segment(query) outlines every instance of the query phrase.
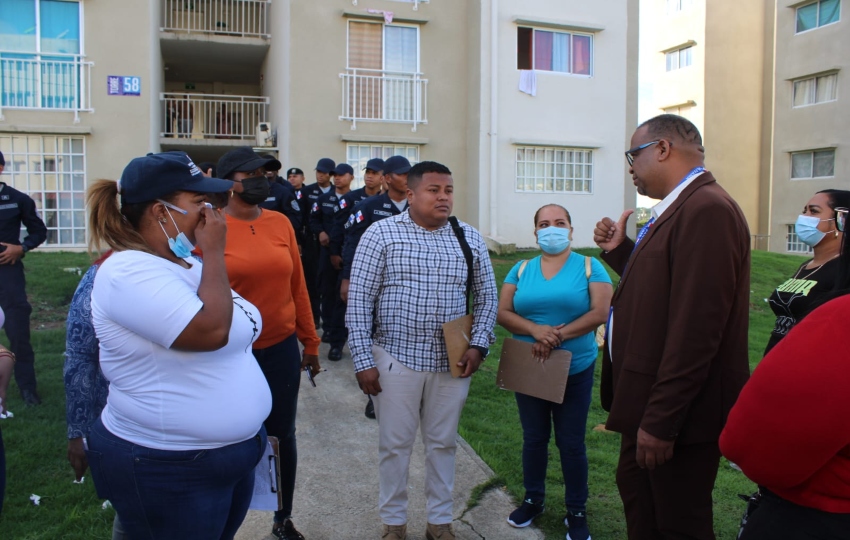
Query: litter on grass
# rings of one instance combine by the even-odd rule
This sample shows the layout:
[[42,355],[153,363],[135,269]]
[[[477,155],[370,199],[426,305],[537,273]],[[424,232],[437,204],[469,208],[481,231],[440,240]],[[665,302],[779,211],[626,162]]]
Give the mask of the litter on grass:
[[29,499],[31,500],[33,504],[37,506],[41,504],[40,503],[41,497],[35,494],[32,494]]

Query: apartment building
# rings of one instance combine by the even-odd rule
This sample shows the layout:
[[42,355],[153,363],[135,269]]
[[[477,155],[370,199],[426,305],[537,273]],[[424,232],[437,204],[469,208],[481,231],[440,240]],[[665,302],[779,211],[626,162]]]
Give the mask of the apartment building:
[[774,97],[773,108],[772,154],[770,162],[772,181],[768,197],[771,205],[770,224],[770,250],[779,252],[810,253],[810,248],[797,239],[793,225],[804,204],[817,191],[830,188],[850,189],[850,108],[847,90],[850,85],[850,30],[847,20],[850,10],[847,0],[826,0],[799,2],[780,0],[777,4],[775,16],[775,77],[772,87]]
[[617,0],[612,2],[483,0],[153,0],[133,2],[96,2],[92,0],[3,0],[0,28],[0,148],[8,163],[2,180],[33,196],[50,230],[46,248],[77,249],[86,246],[85,189],[95,178],[117,178],[130,158],[149,152],[183,149],[197,162],[214,160],[234,146],[249,145],[310,173],[320,156],[350,163],[359,174],[368,158],[404,154],[412,161],[437,160],[452,168],[456,184],[455,214],[475,225],[496,244],[533,245],[531,217],[539,206],[553,201],[571,209],[576,227],[575,245],[590,245],[592,225],[601,215],[614,215],[633,204],[631,184],[622,155],[637,119],[638,0]]

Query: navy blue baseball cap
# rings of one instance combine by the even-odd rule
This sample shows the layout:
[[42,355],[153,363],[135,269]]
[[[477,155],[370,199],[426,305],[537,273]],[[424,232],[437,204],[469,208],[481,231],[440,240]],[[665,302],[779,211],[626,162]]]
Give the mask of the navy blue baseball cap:
[[370,170],[378,172],[384,172],[385,163],[383,159],[377,158],[371,158],[367,163],[363,170]]
[[281,167],[281,163],[273,157],[263,157],[259,155],[247,146],[242,147],[238,147],[224,154],[219,160],[216,169],[219,178],[226,178],[233,173],[238,172],[251,172],[263,167],[266,171],[278,171]]
[[335,176],[339,175],[348,174],[354,174],[354,170],[349,164],[345,163],[338,164],[333,172]]
[[333,173],[336,166],[335,162],[329,158],[321,158],[318,162],[315,169],[320,172],[327,173]]
[[386,174],[407,174],[411,168],[410,162],[404,156],[393,156],[385,160],[383,172]]
[[133,159],[125,168],[118,183],[122,204],[132,204],[152,201],[178,191],[186,191],[200,193],[219,193],[231,190],[234,185],[231,181],[207,177],[185,152],[176,151],[146,155],[146,156]]
[[5,165],[5,159],[1,151],[0,154],[0,165],[6,166]]

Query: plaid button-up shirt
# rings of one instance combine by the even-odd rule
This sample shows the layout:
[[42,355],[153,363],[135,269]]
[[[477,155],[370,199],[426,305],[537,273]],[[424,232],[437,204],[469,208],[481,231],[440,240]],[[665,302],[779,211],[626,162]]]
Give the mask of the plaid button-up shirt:
[[[353,261],[346,320],[349,331],[349,345],[357,373],[375,366],[371,345],[378,345],[407,367],[416,371],[449,372],[449,365],[442,324],[466,314],[466,299],[467,263],[450,223],[432,232],[418,225],[405,213],[376,222],[362,236]],[[486,246],[479,232],[469,225],[461,222],[468,243],[473,253],[473,323],[470,345],[487,347],[495,341],[494,328],[496,321],[498,299],[494,275]]]

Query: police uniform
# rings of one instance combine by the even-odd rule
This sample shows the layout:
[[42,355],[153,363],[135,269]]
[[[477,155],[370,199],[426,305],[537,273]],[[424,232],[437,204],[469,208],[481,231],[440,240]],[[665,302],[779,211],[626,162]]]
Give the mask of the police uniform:
[[297,237],[303,226],[302,211],[296,196],[294,188],[290,184],[288,188],[282,184],[272,180],[270,183],[270,191],[269,195],[265,201],[259,204],[260,208],[276,211],[285,215],[290,220]]
[[[330,259],[331,251],[330,244],[322,247],[319,243],[318,272],[318,289],[320,297],[323,335],[333,348],[334,346],[341,347],[345,342],[345,327],[339,328],[334,325],[333,315],[336,304],[339,299],[338,280],[338,271],[333,268]],[[310,228],[313,235],[318,239],[320,233],[324,232],[330,237],[336,215],[340,210],[339,205],[340,199],[334,188],[327,193],[323,194],[312,204],[310,218]]]
[[[318,184],[318,182],[304,187],[300,190],[301,196],[297,199],[302,210],[303,231],[302,248],[301,256],[314,319],[318,320],[320,313],[320,305],[321,297],[318,285],[318,263],[320,252],[317,235],[313,233],[310,223],[310,218],[313,206],[318,201],[319,197],[326,193]],[[329,185],[329,192],[333,191],[333,186]]]
[[[27,299],[25,288],[24,266],[21,258],[13,264],[0,264],[0,307],[5,313],[5,331],[10,343],[10,349],[16,355],[15,372],[15,379],[26,403],[33,403],[28,394],[35,396],[35,403],[39,402],[37,393],[33,351],[30,341],[30,317],[32,308]],[[47,227],[38,215],[34,200],[25,194],[0,182],[0,242],[23,246],[24,254],[46,241]],[[28,233],[22,243],[20,240],[22,223]],[[6,249],[0,245],[0,250]]]
[[341,279],[350,279],[351,267],[357,246],[364,232],[373,223],[392,216],[400,214],[403,210],[407,210],[407,200],[401,211],[387,192],[367,198],[357,204],[352,211],[344,227],[344,242],[342,252],[343,260],[341,274]]
[[369,198],[365,187],[350,191],[339,199],[339,211],[336,213],[332,231],[330,234],[330,254],[341,256],[344,239],[345,226],[355,207],[360,202]]

